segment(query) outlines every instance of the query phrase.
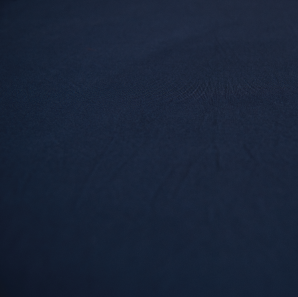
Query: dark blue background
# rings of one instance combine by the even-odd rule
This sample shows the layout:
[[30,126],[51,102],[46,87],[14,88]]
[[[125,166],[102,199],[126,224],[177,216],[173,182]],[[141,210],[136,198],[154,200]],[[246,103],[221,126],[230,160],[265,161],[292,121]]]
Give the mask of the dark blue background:
[[132,296],[298,296],[298,1],[230,0],[105,0],[53,0],[48,2],[35,0],[1,1],[0,8],[0,196],[0,283],[5,296],[39,297]]

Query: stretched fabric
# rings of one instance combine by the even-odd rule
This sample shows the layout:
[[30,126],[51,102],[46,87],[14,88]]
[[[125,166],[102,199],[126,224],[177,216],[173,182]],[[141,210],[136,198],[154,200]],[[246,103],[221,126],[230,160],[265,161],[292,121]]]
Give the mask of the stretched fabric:
[[298,296],[298,10],[298,2],[294,0],[122,0],[55,0],[49,1],[27,0],[3,0],[0,8],[0,296],[44,297],[193,296]]

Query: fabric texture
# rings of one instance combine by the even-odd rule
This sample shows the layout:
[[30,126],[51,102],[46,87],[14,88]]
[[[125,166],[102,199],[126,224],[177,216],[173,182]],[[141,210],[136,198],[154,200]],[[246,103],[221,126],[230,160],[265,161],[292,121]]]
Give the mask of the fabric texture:
[[10,0],[0,2],[0,291],[1,296],[43,297],[194,296],[298,296],[298,16],[298,1],[290,0],[78,0],[41,1],[35,0]]

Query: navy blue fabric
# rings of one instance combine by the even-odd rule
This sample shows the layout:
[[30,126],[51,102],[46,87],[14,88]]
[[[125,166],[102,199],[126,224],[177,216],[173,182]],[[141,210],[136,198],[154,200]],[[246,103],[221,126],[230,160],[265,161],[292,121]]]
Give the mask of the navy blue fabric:
[[40,297],[131,296],[298,296],[298,27],[298,2],[293,0],[138,0],[54,0],[50,1],[17,0],[0,3],[0,197],[0,283],[4,296]]

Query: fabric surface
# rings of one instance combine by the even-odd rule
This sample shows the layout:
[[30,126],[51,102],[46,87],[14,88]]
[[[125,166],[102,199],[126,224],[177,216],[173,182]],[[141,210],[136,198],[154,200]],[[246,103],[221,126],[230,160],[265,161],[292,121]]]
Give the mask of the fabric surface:
[[122,0],[53,0],[48,2],[35,0],[7,0],[0,3],[0,239],[0,285],[3,296],[41,297],[124,296],[298,296],[298,2],[293,0]]

